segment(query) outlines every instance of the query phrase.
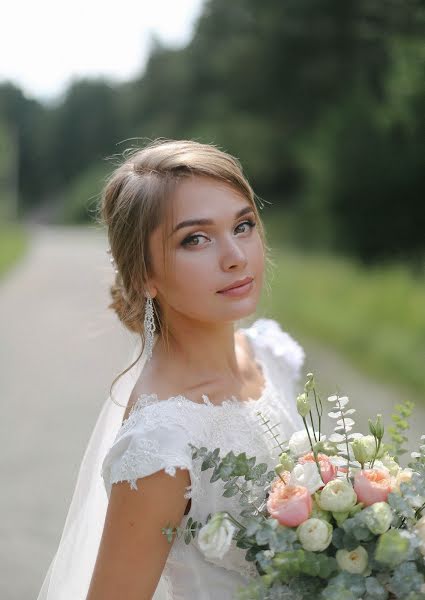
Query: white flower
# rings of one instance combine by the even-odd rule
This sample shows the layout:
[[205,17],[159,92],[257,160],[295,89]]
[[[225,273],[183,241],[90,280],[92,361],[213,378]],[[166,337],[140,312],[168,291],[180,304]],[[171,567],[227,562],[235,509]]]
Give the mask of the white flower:
[[236,528],[230,521],[225,513],[220,512],[213,515],[211,519],[200,530],[198,534],[198,544],[205,557],[209,559],[222,559],[230,547],[234,532]]
[[344,479],[333,479],[327,483],[321,491],[319,499],[319,504],[322,509],[337,512],[345,512],[350,510],[357,502],[357,496],[351,484]]
[[351,551],[340,549],[336,551],[336,558],[338,566],[343,570],[356,574],[362,574],[366,571],[368,564],[368,552],[361,546],[359,546]]
[[329,522],[314,517],[308,519],[298,526],[297,533],[298,538],[305,550],[312,551],[317,551],[321,552],[327,548],[331,542],[332,538],[333,527]]
[[295,466],[291,472],[289,480],[289,484],[303,486],[307,488],[311,495],[324,485],[324,484],[318,470],[316,462],[305,462],[307,463],[295,465]]
[[[297,457],[307,453],[311,451],[310,441],[309,440],[308,435],[305,429],[293,433],[289,441],[289,449],[292,454]],[[309,432],[311,440],[313,444],[315,443],[313,431],[309,426]],[[321,437],[321,441],[325,441],[326,436],[322,434]],[[316,439],[318,439],[318,432],[314,432],[316,433]]]

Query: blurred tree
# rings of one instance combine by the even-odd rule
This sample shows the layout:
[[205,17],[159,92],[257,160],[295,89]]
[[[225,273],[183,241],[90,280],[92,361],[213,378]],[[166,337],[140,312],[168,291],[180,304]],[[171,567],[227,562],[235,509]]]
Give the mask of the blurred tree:
[[169,48],[153,35],[146,70],[132,81],[113,86],[103,79],[75,81],[55,106],[44,106],[25,98],[15,86],[0,85],[0,116],[17,125],[19,141],[19,182],[25,205],[58,195],[74,198],[69,215],[87,215],[76,190],[87,190],[90,198],[100,190],[90,188],[98,180],[91,175],[104,158],[156,137],[189,138],[214,143],[239,157],[258,196],[272,203],[274,211],[289,215],[294,238],[352,254],[368,262],[399,256],[420,260],[425,244],[419,225],[425,218],[423,205],[424,107],[425,6],[422,0],[270,0],[264,4],[249,0],[206,0],[191,41],[183,48]]

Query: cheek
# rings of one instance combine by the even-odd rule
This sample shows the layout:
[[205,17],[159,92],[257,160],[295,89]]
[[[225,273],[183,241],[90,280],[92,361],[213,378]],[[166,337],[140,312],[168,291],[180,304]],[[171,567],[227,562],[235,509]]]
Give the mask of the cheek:
[[252,244],[247,250],[247,273],[252,274],[257,282],[257,287],[261,287],[264,278],[265,266],[265,258],[264,249],[260,237],[258,236],[255,243]]
[[207,292],[215,289],[215,285],[219,269],[217,257],[212,251],[203,250],[199,251],[187,251],[177,252],[175,257],[174,268],[170,274],[175,289],[187,294],[190,291],[197,293]]
[[174,268],[170,269],[168,282],[164,292],[167,304],[176,311],[195,318],[203,318],[207,315],[211,315],[216,303],[215,291],[219,287],[220,275],[215,271],[214,260],[211,254],[207,259],[206,252],[189,252],[185,253],[176,253],[174,261]]

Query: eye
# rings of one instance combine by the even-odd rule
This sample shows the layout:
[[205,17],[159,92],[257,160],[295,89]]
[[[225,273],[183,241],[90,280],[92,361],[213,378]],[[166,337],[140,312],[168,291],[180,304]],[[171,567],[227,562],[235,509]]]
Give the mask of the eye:
[[240,223],[236,228],[236,229],[240,227],[245,224],[248,224],[250,229],[252,229],[256,226],[256,222],[251,219],[249,219]]
[[[196,239],[203,237],[205,238],[206,236],[199,234],[195,234],[197,235],[191,235],[187,237],[181,242],[181,246],[196,246],[201,245],[198,243],[190,243],[194,240],[198,240]],[[248,224],[250,229],[252,229],[256,226],[256,222],[251,219],[248,219],[238,224],[235,229],[237,229],[243,225]]]
[[190,243],[191,241],[201,237],[206,237],[200,234],[196,234],[198,235],[192,235],[185,238],[181,243],[182,246],[192,246],[199,245],[199,243],[195,244],[192,244]]

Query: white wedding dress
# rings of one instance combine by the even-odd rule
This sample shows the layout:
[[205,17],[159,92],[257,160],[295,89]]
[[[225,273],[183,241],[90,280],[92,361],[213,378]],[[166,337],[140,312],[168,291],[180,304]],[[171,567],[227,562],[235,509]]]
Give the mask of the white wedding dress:
[[[204,523],[209,513],[226,510],[237,518],[241,508],[237,497],[223,498],[223,481],[210,484],[211,470],[200,472],[201,461],[192,459],[189,443],[212,450],[220,447],[222,456],[229,451],[257,456],[257,463],[265,462],[273,469],[279,452],[275,441],[262,425],[258,412],[270,421],[269,426],[277,425],[273,430],[285,441],[295,431],[303,428],[302,420],[296,410],[296,394],[301,391],[300,378],[305,356],[303,348],[274,319],[258,318],[251,326],[239,329],[248,339],[264,378],[265,386],[259,399],[240,401],[233,397],[214,406],[204,394],[202,403],[196,403],[180,395],[162,401],[152,394],[142,394],[133,406],[128,418],[122,423],[126,405],[136,382],[142,373],[146,358],[146,352],[116,383],[113,393],[118,405],[108,396],[99,414],[81,463],[75,488],[58,548],[47,571],[37,600],[86,600],[104,524],[112,483],[127,480],[132,488],[143,486],[143,477],[163,469],[172,476],[177,468],[189,469],[191,483],[186,496],[191,498],[190,512],[182,519],[182,528],[189,518]],[[206,560],[194,539],[187,546],[182,538],[177,538],[173,544],[153,600],[229,600],[234,598],[237,589],[245,584],[252,573],[252,564],[244,560],[245,552],[233,544],[222,560]],[[140,355],[140,342],[138,337],[131,362]]]
[[[180,524],[183,528],[189,517],[204,523],[209,513],[226,510],[237,518],[241,508],[238,497],[223,498],[223,481],[209,482],[213,470],[200,471],[202,459],[193,460],[189,443],[212,450],[220,448],[222,456],[231,450],[236,453],[246,452],[247,456],[257,456],[257,462],[266,462],[272,469],[276,464],[279,451],[276,447],[276,440],[265,429],[258,412],[271,421],[270,425],[280,424],[272,430],[279,433],[281,441],[288,439],[293,432],[304,426],[296,410],[296,396],[305,354],[303,348],[273,319],[259,318],[250,327],[241,329],[250,342],[257,364],[261,367],[265,383],[260,399],[239,401],[233,397],[216,406],[204,394],[202,403],[197,403],[179,395],[162,401],[153,394],[142,394],[135,403],[129,416],[120,428],[114,442],[104,458],[102,472],[108,497],[113,483],[125,480],[134,488],[144,485],[141,478],[162,469],[172,476],[177,468],[189,469],[191,481],[187,494],[191,499],[191,509]],[[175,600],[229,600],[235,597],[236,590],[245,584],[253,569],[252,563],[244,561],[246,551],[236,547],[234,543],[222,560],[207,560],[199,549],[196,537],[188,546],[181,537],[174,540],[155,598],[169,598]]]

